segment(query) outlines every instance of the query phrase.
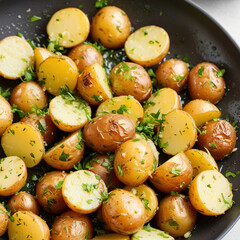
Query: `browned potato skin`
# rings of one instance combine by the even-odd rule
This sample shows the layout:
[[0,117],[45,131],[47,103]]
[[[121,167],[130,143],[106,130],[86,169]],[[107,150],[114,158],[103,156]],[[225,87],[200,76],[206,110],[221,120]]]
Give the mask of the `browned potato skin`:
[[36,200],[33,195],[30,194],[26,192],[20,192],[17,194],[12,196],[8,202],[8,205],[11,212],[11,214],[13,214],[18,211],[30,211],[36,214],[37,215],[39,215],[39,211],[40,211],[38,202]]
[[[52,213],[60,213],[66,210],[67,206],[64,201],[63,198],[61,190],[56,188],[57,187],[59,182],[64,180],[64,179],[67,175],[67,173],[59,171],[53,171],[45,174],[41,180],[37,183],[36,188],[36,192],[37,200],[42,207],[43,207],[45,211]],[[50,199],[54,199],[53,201],[49,201]]]
[[[130,62],[126,62],[126,65],[130,66],[128,67],[130,68],[135,68],[125,72],[124,71],[121,63],[117,65],[112,69],[110,74],[109,76],[109,80],[110,80],[113,92],[118,96],[125,95],[131,95],[140,102],[142,102],[146,100],[150,97],[152,88],[152,84],[151,79],[146,71],[143,67],[138,64]],[[117,73],[118,69],[121,69],[121,72]]]
[[[84,214],[77,213],[72,211],[68,211],[66,212],[65,212],[55,220],[52,226],[51,239],[54,240],[67,240],[65,239],[78,240],[90,239],[92,238],[93,230],[93,225],[89,216]],[[87,234],[89,236],[86,238]]]
[[83,72],[84,68],[91,65],[92,64],[97,62],[98,63],[101,65],[103,65],[103,58],[100,52],[93,47],[87,44],[83,44],[75,47],[68,53],[68,57],[69,57],[74,61],[80,72]]
[[[196,222],[197,215],[196,211],[193,207],[188,199],[188,198],[183,195],[177,196],[179,195],[174,195],[176,196],[167,196],[163,199],[162,199],[160,203],[158,213],[157,211],[156,218],[157,226],[162,230],[168,232],[171,236],[176,237],[180,237],[184,235],[186,233],[193,230],[194,227]],[[171,221],[175,221],[178,225],[179,226],[171,226]]]
[[[159,65],[156,71],[156,76],[158,83],[162,84],[165,87],[171,88],[178,92],[181,92],[186,84],[188,79],[189,71],[187,64],[183,61],[178,59],[171,59],[164,62]],[[183,78],[179,79],[175,79],[180,76]]]
[[[225,90],[225,82],[223,77],[218,78],[215,73],[220,71],[220,70],[217,66],[211,63],[207,62],[203,62],[195,66],[190,72],[188,82],[188,87],[189,93],[192,99],[199,99],[208,100],[214,104],[218,103],[222,98],[224,96]],[[204,70],[202,76],[203,77],[199,77],[198,70],[203,66],[204,66]],[[210,80],[212,83],[211,85],[209,82]]]
[[130,119],[125,116],[118,114],[105,114],[98,117],[94,118],[92,122],[87,123],[84,127],[83,133],[82,135],[85,140],[86,144],[90,147],[95,151],[100,152],[110,152],[114,151],[119,147],[121,143],[130,139],[134,138],[135,134],[135,128],[134,124]]
[[102,214],[104,220],[111,229],[115,232],[122,234],[132,234],[140,230],[143,226],[145,222],[145,210],[144,206],[139,198],[130,192],[122,189],[114,189],[111,193],[108,201],[102,205]]
[[34,105],[35,105],[40,109],[44,108],[46,106],[47,102],[47,97],[45,93],[42,89],[40,85],[35,82],[31,81],[29,82],[23,82],[16,86],[13,90],[10,97],[10,101],[11,105],[15,104],[16,105],[23,111],[26,113],[31,111]]
[[9,218],[7,214],[7,211],[4,206],[0,203],[0,237],[6,232],[9,220]]
[[[203,130],[207,132],[205,133],[199,134],[198,137],[198,145],[200,149],[204,151],[206,147],[207,148],[215,160],[221,160],[228,155],[231,154],[236,145],[236,132],[234,128],[228,121],[224,120],[220,120],[214,121],[212,120],[207,123],[203,128]],[[216,146],[212,145],[213,144],[211,143],[216,144]]]

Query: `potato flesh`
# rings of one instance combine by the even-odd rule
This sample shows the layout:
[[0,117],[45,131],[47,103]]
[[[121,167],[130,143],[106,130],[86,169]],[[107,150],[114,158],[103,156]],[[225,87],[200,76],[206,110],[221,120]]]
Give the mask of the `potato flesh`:
[[95,237],[91,240],[128,240],[130,239],[129,236],[122,235],[120,234],[113,233],[111,234],[105,234],[98,236]]
[[13,115],[11,106],[6,99],[1,96],[0,97],[0,104],[1,108],[0,109],[0,137],[3,134],[7,127],[11,125],[13,120]]
[[39,65],[46,59],[51,56],[52,56],[56,55],[52,52],[44,48],[38,47],[37,46],[34,50],[35,60],[36,71],[38,71]]

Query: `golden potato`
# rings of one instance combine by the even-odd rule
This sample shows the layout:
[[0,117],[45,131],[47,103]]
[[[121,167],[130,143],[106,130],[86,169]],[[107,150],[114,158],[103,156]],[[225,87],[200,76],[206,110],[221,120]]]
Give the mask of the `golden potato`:
[[9,217],[8,217],[6,208],[0,203],[0,237],[6,232],[8,225],[9,221]]
[[39,47],[35,47],[34,52],[35,60],[35,64],[36,72],[38,71],[39,67],[39,66],[43,61],[49,57],[54,56],[56,56],[56,54],[54,54],[54,53],[50,51],[45,48]]

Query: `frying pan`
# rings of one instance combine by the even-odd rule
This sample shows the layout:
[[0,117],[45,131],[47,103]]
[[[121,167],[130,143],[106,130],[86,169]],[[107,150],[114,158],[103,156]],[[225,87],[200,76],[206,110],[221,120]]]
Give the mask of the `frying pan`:
[[[240,81],[240,51],[236,44],[226,32],[209,16],[196,6],[188,1],[170,0],[140,0],[136,1],[128,0],[109,0],[109,5],[114,5],[123,9],[128,15],[134,28],[137,29],[145,25],[157,25],[163,27],[169,34],[171,42],[170,53],[166,58],[178,57],[182,58],[187,56],[192,66],[203,61],[209,61],[214,63],[221,68],[225,68],[226,72],[224,76],[228,87],[230,91],[226,97],[223,98],[217,106],[222,110],[222,116],[231,118],[237,121],[240,121],[240,92],[238,88]],[[0,0],[0,39],[10,35],[16,35],[19,31],[27,38],[33,39],[38,38],[42,43],[46,42],[46,25],[49,20],[46,16],[62,8],[69,7],[78,7],[79,4],[83,5],[82,10],[88,14],[90,20],[97,11],[94,5],[95,1],[91,0],[42,0],[38,1],[28,0]],[[199,215],[196,228],[193,232],[191,240],[206,240],[221,239],[234,224],[238,219],[240,215],[240,191],[234,192],[235,205],[225,215],[217,217],[207,217]],[[240,169],[240,154],[238,150],[228,158],[218,163],[220,169],[223,174],[227,171],[235,172]],[[4,88],[14,87],[20,81],[13,81],[0,78],[0,85]],[[239,177],[228,179],[233,183],[233,188],[238,188],[240,183]],[[42,20],[37,22],[31,23],[27,20],[34,15],[41,16]],[[240,148],[240,141],[238,141],[237,148]],[[185,100],[185,95],[181,98]],[[1,157],[5,156],[1,153]],[[1,239],[8,239],[6,237]]]

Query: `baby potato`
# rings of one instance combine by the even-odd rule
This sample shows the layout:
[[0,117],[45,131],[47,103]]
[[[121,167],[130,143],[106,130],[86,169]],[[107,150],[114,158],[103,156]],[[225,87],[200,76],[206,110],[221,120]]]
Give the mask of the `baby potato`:
[[129,140],[121,144],[119,148],[117,149],[115,153],[114,166],[114,170],[117,177],[120,181],[127,185],[132,186],[136,186],[145,182],[153,171],[154,156],[152,151],[145,139],[132,139],[134,140]]
[[170,43],[169,37],[167,32],[163,28],[156,26],[146,26],[139,29],[130,35],[125,44],[125,50],[127,55],[129,59],[145,67],[150,67],[162,61],[169,51]]
[[47,103],[47,97],[45,93],[42,89],[40,85],[35,82],[31,81],[29,82],[23,82],[16,86],[13,90],[10,97],[10,101],[11,105],[15,104],[16,105],[23,111],[26,113],[26,112],[30,112],[35,105],[39,109],[41,109],[45,107]]
[[75,47],[68,53],[68,57],[69,57],[74,61],[80,72],[83,72],[84,69],[94,63],[99,63],[102,67],[103,63],[103,58],[101,54],[97,49],[92,46],[88,44],[84,44]]
[[58,171],[53,171],[45,174],[39,181],[36,186],[36,194],[38,203],[43,207],[45,211],[52,213],[60,213],[66,210],[68,208],[67,207],[63,199],[62,193],[61,191],[63,182],[65,178],[68,174],[64,172]]
[[133,138],[135,134],[135,126],[131,120],[127,117],[119,114],[104,114],[104,115],[94,118],[92,122],[87,123],[84,127],[83,132],[83,137],[87,145],[95,151],[100,152],[113,152],[119,147],[121,143]]
[[124,95],[131,95],[140,102],[142,102],[148,99],[151,93],[152,87],[152,85],[151,78],[143,67],[137,64],[129,62],[121,62],[112,69],[109,78],[113,92],[117,95],[119,96]]
[[178,153],[178,154],[171,158],[161,165],[155,170],[153,172],[151,175],[150,180],[155,187],[162,192],[169,193],[172,191],[176,192],[180,192],[184,190],[188,187],[191,182],[193,175],[193,169],[188,158],[187,157],[184,153]]
[[93,230],[93,225],[91,220],[89,216],[71,211],[67,211],[57,218],[55,220],[52,226],[51,237],[52,240],[64,240],[68,239],[75,240],[86,239],[90,239],[92,238]]
[[221,100],[225,93],[225,83],[224,78],[223,78],[219,68],[215,65],[206,61],[195,66],[190,72],[188,82],[188,87],[189,93],[192,99],[199,99],[208,100],[214,104],[218,103]]
[[11,212],[11,214],[14,214],[15,212],[22,211],[30,211],[37,215],[39,215],[39,211],[40,211],[38,203],[33,195],[30,194],[26,192],[20,192],[12,196],[8,202],[9,209]]
[[114,49],[118,48],[123,47],[125,42],[130,34],[131,23],[126,13],[121,9],[117,7],[113,6],[107,6],[98,11],[94,17],[92,21],[91,28],[91,37],[93,41],[98,42],[99,42],[104,46],[108,48],[112,48]]
[[122,189],[115,189],[109,193],[109,197],[107,201],[103,203],[102,210],[103,219],[111,229],[113,231],[122,234],[126,235],[135,233],[140,230],[143,226],[145,222],[145,210],[144,206],[139,198],[130,192]]
[[173,89],[178,92],[178,93],[182,91],[187,82],[189,73],[189,70],[187,64],[183,61],[179,59],[171,59],[164,62],[159,65],[156,71],[156,76],[158,83],[162,84],[165,87]]
[[35,47],[34,52],[35,60],[35,64],[36,72],[38,71],[39,67],[39,66],[43,61],[49,57],[54,56],[56,56],[56,54],[54,54],[54,53],[50,51],[45,48],[39,47]]
[[111,234],[102,234],[99,236],[95,236],[97,237],[92,238],[92,240],[130,240],[129,236],[119,234],[113,233],[109,233]]
[[234,149],[236,145],[236,132],[234,128],[228,121],[224,120],[220,120],[214,121],[213,120],[209,122],[203,127],[203,133],[198,135],[198,145],[200,149],[204,151],[206,147],[207,148],[212,156],[215,160],[221,160],[230,154],[231,154]]
[[158,228],[164,231],[169,233],[171,236],[176,237],[181,237],[188,232],[191,232],[196,224],[197,214],[196,210],[193,207],[191,203],[186,196],[182,195],[175,195],[171,196],[167,196],[161,200],[159,207],[159,209],[156,215],[156,220]]
[[0,203],[0,237],[6,232],[8,225],[9,221],[9,217],[8,217],[6,208],[3,206],[4,205]]

